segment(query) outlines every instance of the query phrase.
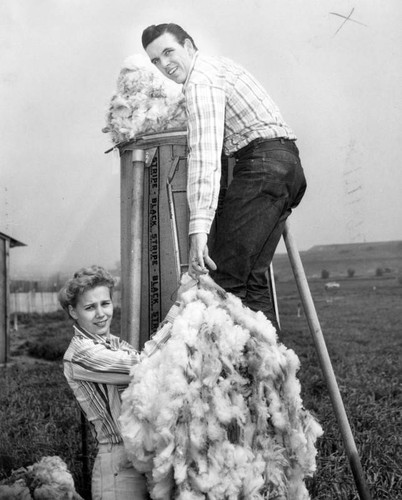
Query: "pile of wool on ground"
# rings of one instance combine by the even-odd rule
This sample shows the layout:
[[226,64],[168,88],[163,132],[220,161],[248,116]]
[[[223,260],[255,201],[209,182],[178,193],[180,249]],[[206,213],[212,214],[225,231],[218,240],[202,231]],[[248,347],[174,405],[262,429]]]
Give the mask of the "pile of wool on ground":
[[65,463],[59,456],[48,456],[43,458],[38,462],[26,468],[22,467],[13,472],[11,476],[0,483],[0,500],[83,500],[81,496],[75,491],[74,480]]
[[147,474],[150,493],[153,500],[248,499],[304,500],[310,498],[303,479],[312,475],[316,467],[316,440],[322,433],[321,427],[312,415],[303,407],[300,395],[300,385],[296,375],[299,368],[299,360],[295,353],[279,342],[274,328],[261,312],[256,313],[243,306],[240,299],[219,289],[210,277],[203,277],[198,286],[192,287],[182,295],[179,313],[173,322],[169,337],[152,356],[147,356],[147,343],[141,362],[131,369],[132,381],[123,394],[123,407],[120,419],[125,447],[135,467]]
[[136,136],[147,133],[165,131],[169,129],[186,128],[186,119],[184,98],[180,86],[164,78],[145,56],[135,55],[126,59],[117,80],[116,90],[112,96],[106,118],[107,125],[101,131],[110,134],[113,143],[117,144],[124,141],[130,140]]

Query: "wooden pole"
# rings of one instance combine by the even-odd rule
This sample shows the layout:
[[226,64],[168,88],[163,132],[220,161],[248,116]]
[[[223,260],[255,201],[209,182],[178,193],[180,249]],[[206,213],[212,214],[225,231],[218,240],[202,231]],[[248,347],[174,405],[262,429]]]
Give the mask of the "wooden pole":
[[329,356],[314,304],[300,257],[294,240],[290,232],[288,222],[286,222],[283,235],[288,255],[294,274],[310,329],[327,386],[332,404],[338,423],[357,488],[361,500],[371,500],[371,496],[365,480],[364,474],[346,413]]
[[121,337],[126,340],[133,346],[138,349],[140,348],[140,323],[141,301],[141,278],[142,256],[143,224],[144,177],[145,165],[145,151],[141,149],[125,152],[121,164],[121,278],[122,290],[121,313]]
[[8,238],[0,238],[0,365],[6,365],[9,358],[9,311],[9,292],[10,288],[9,273],[9,260],[10,242]]
[[91,492],[91,476],[89,470],[88,440],[88,436],[87,423],[85,415],[81,409],[80,413],[81,419],[81,443],[82,447],[81,452],[82,467],[83,483],[83,489],[85,493],[85,497],[86,499],[90,498]]
[[276,287],[273,266],[272,261],[268,269],[268,278],[272,303],[274,308],[275,315],[278,327],[280,327],[280,320],[278,304],[277,300]]

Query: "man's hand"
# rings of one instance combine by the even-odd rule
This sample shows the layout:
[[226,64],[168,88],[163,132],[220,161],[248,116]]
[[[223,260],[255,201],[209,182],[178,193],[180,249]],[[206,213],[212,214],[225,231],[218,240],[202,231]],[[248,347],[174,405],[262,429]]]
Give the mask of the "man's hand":
[[190,235],[190,240],[189,263],[188,273],[192,278],[197,280],[199,275],[208,273],[208,269],[205,267],[207,266],[212,270],[216,270],[217,267],[214,261],[209,257],[207,243],[208,235],[205,233],[196,233]]

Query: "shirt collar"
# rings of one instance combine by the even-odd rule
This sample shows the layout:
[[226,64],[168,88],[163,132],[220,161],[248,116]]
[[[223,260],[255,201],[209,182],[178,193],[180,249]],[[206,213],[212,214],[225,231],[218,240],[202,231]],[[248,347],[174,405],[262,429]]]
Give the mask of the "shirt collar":
[[76,335],[82,335],[96,342],[97,343],[109,343],[110,341],[110,336],[103,336],[96,334],[91,333],[86,330],[76,323],[75,322],[73,326]]
[[194,55],[191,63],[187,77],[185,82],[184,82],[182,90],[185,91],[192,72],[197,58],[199,53],[198,50],[197,50]]

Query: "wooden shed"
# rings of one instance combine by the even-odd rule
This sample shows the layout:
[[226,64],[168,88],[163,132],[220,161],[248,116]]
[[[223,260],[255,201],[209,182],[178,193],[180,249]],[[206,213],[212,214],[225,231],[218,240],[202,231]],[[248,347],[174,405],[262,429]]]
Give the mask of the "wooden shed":
[[21,246],[26,246],[25,244],[4,233],[0,232],[0,365],[3,365],[7,363],[9,356],[10,323],[9,319],[10,309],[10,279],[9,268],[10,248]]

